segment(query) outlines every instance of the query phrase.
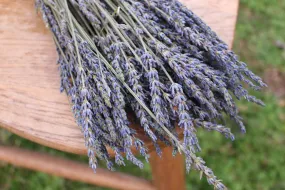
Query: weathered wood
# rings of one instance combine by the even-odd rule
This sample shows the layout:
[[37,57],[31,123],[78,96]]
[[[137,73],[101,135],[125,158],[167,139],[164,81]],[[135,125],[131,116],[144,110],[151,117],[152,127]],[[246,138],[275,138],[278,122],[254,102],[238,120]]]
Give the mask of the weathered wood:
[[[34,0],[0,0],[0,58],[1,62],[0,67],[0,125],[8,130],[21,136],[46,146],[65,151],[81,154],[85,153],[85,149],[82,135],[73,118],[68,100],[65,94],[59,94],[59,85],[60,81],[56,61],[57,57],[54,44],[50,34],[41,21],[41,16],[37,15],[34,9]],[[232,44],[235,23],[237,14],[238,0],[183,0],[183,2],[206,21],[228,44]]]
[[167,147],[162,150],[162,157],[157,156],[156,152],[152,152],[150,156],[150,162],[152,170],[153,182],[157,190],[184,190],[186,189],[185,184],[185,173],[184,160],[183,156],[179,154],[174,157],[172,155],[172,148],[168,147]]
[[92,170],[88,168],[87,164],[80,163],[73,161],[54,157],[47,154],[39,153],[34,152],[26,150],[4,146],[0,146],[0,160],[4,161],[17,166],[25,168],[44,172],[50,174],[63,177],[68,179],[75,180],[87,183],[116,189],[131,190],[155,190],[155,189],[151,182],[147,181],[147,180],[132,176],[117,172],[112,172],[104,169],[98,168],[95,175]]

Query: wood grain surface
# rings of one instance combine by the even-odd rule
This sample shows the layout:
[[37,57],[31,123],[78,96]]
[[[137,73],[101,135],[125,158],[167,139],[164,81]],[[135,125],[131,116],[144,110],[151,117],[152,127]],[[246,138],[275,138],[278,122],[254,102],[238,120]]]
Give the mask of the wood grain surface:
[[[46,146],[65,151],[80,154],[85,154],[84,141],[80,130],[74,120],[68,100],[65,94],[60,94],[59,89],[60,82],[58,69],[56,63],[57,56],[51,35],[44,25],[39,14],[36,13],[33,0],[0,0],[0,126],[5,128],[14,133],[21,136]],[[230,45],[232,44],[237,14],[238,4],[238,0],[182,0],[182,2],[200,16]]]

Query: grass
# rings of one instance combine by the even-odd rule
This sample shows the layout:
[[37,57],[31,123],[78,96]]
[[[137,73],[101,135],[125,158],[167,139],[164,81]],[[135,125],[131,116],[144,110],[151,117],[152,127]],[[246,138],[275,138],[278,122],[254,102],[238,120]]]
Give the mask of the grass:
[[[248,131],[246,136],[238,135],[236,141],[232,143],[224,139],[221,135],[212,133],[199,133],[203,150],[200,155],[204,157],[208,164],[230,189],[237,190],[244,190],[259,189],[257,190],[285,189],[285,149],[283,148],[285,141],[285,110],[284,101],[285,97],[279,97],[275,96],[274,91],[267,90],[265,93],[254,93],[265,102],[267,106],[263,108],[244,102],[239,103],[241,114],[245,119],[245,122],[248,127]],[[285,24],[284,20],[285,16],[285,1],[274,0],[270,1],[266,0],[241,0],[241,3],[235,38],[234,50],[240,55],[241,59],[248,63],[249,67],[262,76],[268,68],[274,68],[285,73],[285,50],[277,47],[276,42],[281,43],[285,43]],[[82,183],[72,181],[38,172],[30,171],[0,162],[0,190],[16,190],[20,189],[33,190],[78,190],[103,190],[107,188],[96,187]],[[4,130],[0,130],[0,143],[43,152],[59,156],[66,157],[83,162],[87,162],[86,156],[79,156],[65,153],[41,146],[12,134]],[[193,171],[187,177],[187,188],[193,190],[197,190],[212,189],[207,184],[204,178],[201,182],[198,172]],[[144,170],[140,170],[132,166],[120,169],[120,171],[150,179],[151,177],[150,168],[148,164]]]

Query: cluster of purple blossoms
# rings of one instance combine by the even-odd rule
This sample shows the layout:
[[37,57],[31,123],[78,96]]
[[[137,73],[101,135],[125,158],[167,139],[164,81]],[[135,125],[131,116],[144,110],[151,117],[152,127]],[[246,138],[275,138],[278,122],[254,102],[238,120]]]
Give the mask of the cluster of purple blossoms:
[[[209,183],[219,190],[226,188],[201,158],[196,156],[196,152],[201,150],[197,136],[197,129],[201,128],[210,131],[216,131],[222,134],[227,138],[234,140],[234,136],[229,129],[220,124],[226,114],[237,123],[243,134],[246,130],[233,98],[243,99],[263,106],[262,101],[250,95],[244,87],[246,85],[257,91],[266,86],[261,79],[249,70],[217,35],[196,15],[176,0],[36,0],[36,5],[43,15],[43,19],[52,32],[59,57],[58,61],[61,78],[61,91],[65,91],[73,104],[72,109],[77,122],[82,130],[88,152],[90,166],[95,172],[97,165],[98,159],[105,161],[108,168],[113,170],[114,164],[125,165],[124,160],[127,159],[139,167],[143,168],[143,162],[136,158],[133,153],[133,146],[147,161],[149,157],[147,147],[138,134],[139,130],[144,132],[156,149],[157,153],[161,156],[160,141],[173,148],[173,154],[184,152],[186,159],[186,167],[188,171],[192,168],[199,170],[206,176]],[[142,129],[131,128],[128,116],[129,112],[133,112]],[[115,159],[110,158],[108,148],[112,149],[115,154]],[[183,132],[183,141],[178,140],[179,134]]]

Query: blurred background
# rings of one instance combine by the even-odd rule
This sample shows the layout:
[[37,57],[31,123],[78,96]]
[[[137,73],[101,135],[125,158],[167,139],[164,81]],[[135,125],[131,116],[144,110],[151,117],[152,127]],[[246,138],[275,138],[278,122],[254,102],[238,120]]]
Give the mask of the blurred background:
[[[199,133],[201,146],[203,150],[200,154],[206,161],[209,167],[213,169],[218,177],[232,190],[285,190],[285,0],[241,0],[240,5],[238,22],[236,28],[235,41],[233,49],[240,56],[241,60],[245,61],[253,71],[263,77],[269,87],[263,93],[252,93],[266,102],[266,107],[262,108],[246,102],[239,102],[239,107],[243,118],[247,127],[247,135],[238,135],[238,130],[236,130],[236,141],[231,142],[223,138],[223,136],[217,133]],[[0,161],[0,190],[7,190],[103,190],[107,189],[68,180],[61,178],[12,166]],[[33,150],[84,162],[87,163],[87,157],[74,155],[65,153],[41,146],[12,134],[0,128],[0,144],[11,145],[27,149]],[[207,183],[205,179],[200,180],[199,173],[195,171],[191,171],[187,176],[187,189],[196,190],[213,189]],[[151,179],[151,171],[149,165],[146,164],[145,170],[141,170],[131,165],[125,168],[120,168],[119,171]],[[234,123],[228,122],[228,126],[232,125],[234,129]]]

